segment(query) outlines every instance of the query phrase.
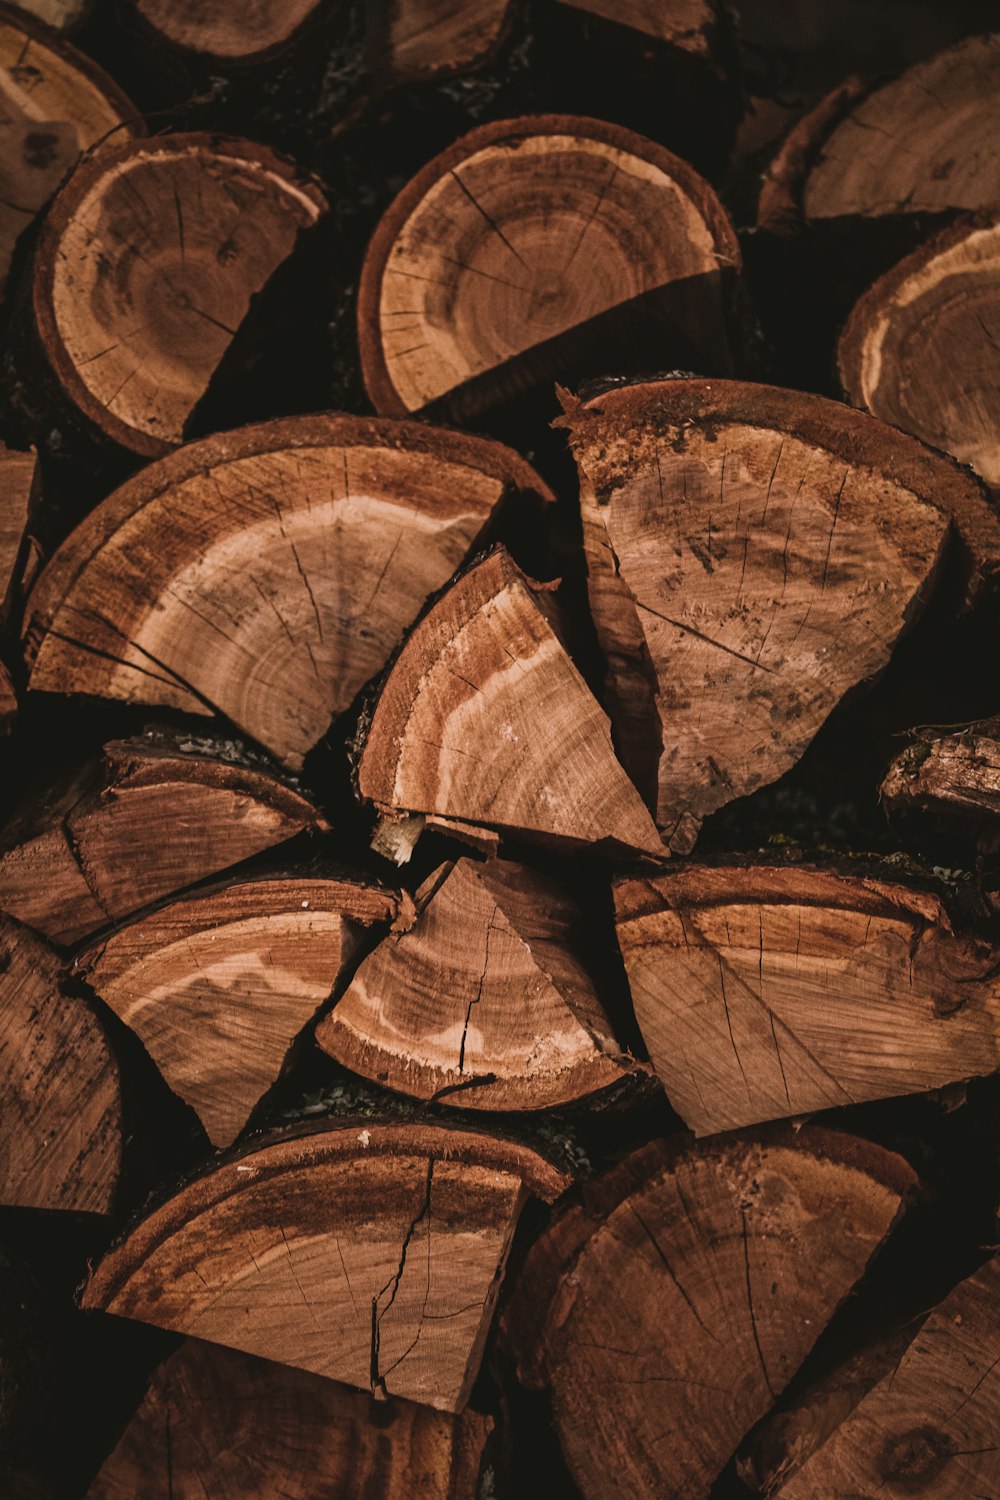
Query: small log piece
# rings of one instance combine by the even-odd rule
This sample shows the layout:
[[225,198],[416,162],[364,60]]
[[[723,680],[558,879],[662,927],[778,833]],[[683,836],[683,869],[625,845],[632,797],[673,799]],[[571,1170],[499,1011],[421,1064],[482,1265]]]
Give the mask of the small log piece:
[[892,1227],[915,1180],[903,1160],[866,1142],[806,1127],[798,1135],[782,1130],[679,1151],[660,1141],[636,1151],[618,1167],[585,1186],[580,1200],[556,1218],[529,1253],[503,1323],[523,1383],[551,1391],[553,1419],[566,1462],[585,1500],[615,1500],[624,1495],[660,1500],[702,1500],[748,1429],[768,1411]]
[[210,1340],[346,1382],[381,1397],[400,1395],[452,1413],[464,1408],[481,1359],[514,1228],[530,1189],[551,1200],[569,1184],[563,1176],[530,1149],[497,1139],[439,1127],[358,1121],[304,1134],[291,1130],[209,1170],[152,1213],[97,1266],[84,1293],[83,1305]]
[[386,661],[431,594],[444,585],[504,502],[516,495],[550,495],[531,467],[499,443],[412,424],[333,416],[280,419],[205,439],[140,472],[87,517],[66,540],[37,580],[26,609],[25,646],[33,691],[88,694],[226,717],[296,770],[306,754]]
[[720,8],[715,0],[673,0],[669,5],[657,0],[559,0],[564,4],[605,21],[636,31],[653,41],[665,44],[707,59],[713,58],[715,37],[720,24]]
[[928,729],[917,732],[913,743],[894,760],[879,791],[891,820],[906,827],[917,822],[937,833],[964,838],[985,855],[1000,852],[1000,718],[973,723],[958,732]]
[[232,0],[127,0],[128,7],[137,17],[151,42],[168,52],[176,51],[218,71],[268,61],[290,45],[300,34],[324,18],[326,13],[336,8],[337,0],[253,0],[252,4],[236,3]]
[[481,0],[473,6],[462,0],[377,0],[367,8],[368,34],[367,57],[369,70],[384,84],[415,84],[466,73],[492,60],[505,39],[512,19],[515,0]]

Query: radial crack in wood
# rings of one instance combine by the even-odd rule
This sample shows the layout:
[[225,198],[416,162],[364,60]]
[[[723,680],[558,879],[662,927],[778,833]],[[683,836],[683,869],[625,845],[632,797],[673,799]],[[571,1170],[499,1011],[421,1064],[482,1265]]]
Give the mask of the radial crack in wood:
[[31,932],[0,916],[0,1204],[9,1207],[100,1213],[111,1212],[121,1167],[122,1125],[119,1071],[102,1026],[86,1000],[63,989],[63,969],[54,953]]
[[669,380],[616,388],[570,407],[564,419],[578,466],[592,612],[608,667],[605,692],[619,753],[674,852],[689,852],[704,816],[774,780],[793,766],[846,693],[883,671],[896,642],[920,611],[939,571],[951,518],[963,549],[971,594],[1000,577],[1000,524],[974,479],[904,435],[820,397],[739,383]]
[[87,1500],[154,1500],[208,1493],[218,1500],[314,1500],[321,1496],[369,1495],[384,1500],[410,1500],[421,1494],[432,1500],[476,1500],[485,1445],[492,1429],[491,1419],[470,1410],[456,1417],[402,1400],[375,1406],[368,1395],[308,1373],[196,1340],[188,1340],[154,1372],[144,1398],[117,1445],[87,1492]]
[[662,856],[665,851],[638,793],[613,755],[609,725],[550,622],[551,586],[533,584],[500,548],[468,570],[443,595],[412,632],[387,675],[369,719],[362,725],[357,754],[357,783],[361,795],[375,804],[391,831],[404,819],[398,857],[408,859],[412,843],[405,835],[406,817],[430,815],[573,847],[594,845],[609,852]]
[[411,929],[390,935],[362,962],[344,995],[317,1029],[317,1043],[353,1072],[418,1098],[482,1110],[535,1110],[573,1102],[618,1082],[637,1067],[617,1044],[593,979],[579,956],[581,916],[557,883],[519,864],[496,859],[484,865],[464,858],[436,869],[416,893],[417,921]]
[[862,1101],[918,1092],[996,1070],[1000,1063],[1000,949],[985,939],[956,934],[938,897],[900,885],[807,866],[693,866],[646,881],[621,881],[615,888],[617,929],[640,1029],[673,1106],[698,1135]]
[[679,1151],[660,1141],[641,1149],[583,1189],[582,1200],[559,1215],[530,1251],[503,1322],[525,1384],[550,1388],[554,1423],[569,1469],[586,1500],[616,1500],[624,1494],[658,1500],[701,1500],[747,1430],[769,1410],[891,1229],[914,1179],[904,1161],[866,1142],[806,1127],[798,1135],[782,1130]]
[[462,0],[377,0],[367,8],[369,68],[392,83],[416,83],[467,72],[491,60],[504,40],[512,18],[513,0],[481,0],[473,6]]
[[741,261],[735,233],[712,189],[685,163],[649,141],[613,125],[571,116],[540,116],[490,124],[470,133],[423,169],[399,195],[380,223],[366,257],[359,294],[359,330],[364,381],[377,410],[400,415],[436,404],[458,418],[535,387],[601,374],[622,355],[633,365],[648,345],[648,364],[693,365],[720,374],[731,370],[727,306]]
[[252,0],[237,4],[229,0],[130,0],[131,6],[159,44],[193,54],[222,66],[255,62],[281,50],[309,23],[318,19],[335,7],[337,0]]
[[259,764],[241,759],[231,744],[163,733],[106,744],[101,762],[89,764],[24,807],[0,833],[0,908],[61,944],[70,944],[146,905],[309,830],[326,831],[328,824],[306,797]]
[[294,769],[372,677],[378,674],[429,596],[445,584],[502,505],[515,495],[550,496],[530,466],[501,444],[415,424],[332,416],[284,419],[208,438],[148,467],[97,507],[72,533],[43,571],[28,601],[25,644],[32,690],[88,694],[206,714],[220,712]]
[[474,1133],[422,1125],[384,1125],[368,1120],[303,1134],[293,1130],[209,1170],[148,1216],[92,1273],[82,1304],[237,1348],[368,1389],[376,1396],[400,1395],[450,1412],[463,1409],[480,1363],[514,1228],[530,1190],[550,1200],[567,1186],[566,1178],[527,1147]]
[[973,723],[959,732],[924,730],[892,763],[879,791],[892,820],[908,824],[911,819],[923,820],[935,831],[968,839],[983,853],[993,854],[1000,850],[1000,718]]

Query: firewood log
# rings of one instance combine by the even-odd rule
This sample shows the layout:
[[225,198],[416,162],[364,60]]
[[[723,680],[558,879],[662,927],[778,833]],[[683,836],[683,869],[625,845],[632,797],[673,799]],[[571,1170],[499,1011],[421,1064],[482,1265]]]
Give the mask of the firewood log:
[[742,1471],[769,1500],[813,1500],[818,1495],[876,1495],[894,1500],[917,1494],[929,1500],[963,1500],[1000,1493],[1000,1445],[996,1442],[1000,1413],[1000,1263],[995,1257],[957,1286],[937,1307],[876,1348],[868,1350],[798,1400],[789,1412],[771,1418],[752,1442],[752,1454]]
[[561,3],[620,26],[632,29],[653,40],[707,58],[713,56],[715,36],[721,22],[720,9],[715,0],[673,0],[667,5],[654,0],[560,0]]
[[453,1413],[464,1408],[479,1366],[514,1227],[530,1190],[551,1200],[569,1184],[562,1174],[527,1147],[466,1131],[416,1124],[383,1124],[362,1119],[305,1134],[294,1127],[209,1170],[155,1210],[100,1262],[88,1284],[81,1304],[200,1337],[346,1382],[381,1397],[400,1395]]
[[399,894],[351,879],[298,875],[272,875],[250,880],[231,880],[174,901],[109,933],[77,956],[75,967],[105,1003],[138,1035],[169,1085],[195,1110],[214,1146],[225,1147],[235,1139],[257,1101],[275,1080],[291,1042],[331,994],[343,966],[351,959],[361,929],[373,923],[389,923],[401,913]]
[[473,6],[458,0],[377,0],[367,8],[368,35],[367,58],[369,69],[384,83],[418,83],[467,72],[491,60],[505,38],[512,18],[514,0],[481,0]]
[[209,1494],[216,1500],[316,1500],[320,1496],[378,1496],[380,1500],[476,1500],[485,1445],[493,1423],[473,1410],[454,1416],[403,1400],[375,1405],[368,1395],[299,1370],[191,1339],[155,1370],[138,1410],[87,1492],[87,1500],[178,1500]]
[[794,765],[844,695],[882,672],[897,640],[920,611],[939,572],[949,531],[956,533],[970,574],[969,594],[992,587],[1000,572],[1000,523],[973,478],[901,433],[818,397],[739,383],[668,380],[611,389],[569,409],[563,420],[578,464],[592,612],[608,667],[605,691],[619,753],[674,853],[689,852],[705,815],[775,780]]
[[285,419],[202,440],[147,468],[105,501],[74,530],[35,583],[26,612],[26,651],[32,690],[80,693],[227,717],[293,769],[383,665],[430,595],[444,585],[503,502],[518,494],[549,495],[529,465],[498,443],[411,424],[332,416]]
[[853,404],[943,450],[973,467],[991,486],[1000,485],[1000,445],[996,436],[1000,409],[1000,386],[995,376],[1000,320],[997,309],[996,270],[1000,254],[1000,221],[994,213],[945,229],[875,282],[855,306],[838,343],[839,382]]
[[68,945],[150,903],[309,830],[325,831],[326,821],[301,792],[281,781],[258,762],[242,759],[235,745],[162,734],[105,744],[102,761],[89,764],[23,808],[0,833],[0,908],[60,944]]
[[481,126],[427,165],[404,189],[382,219],[365,258],[359,294],[360,351],[366,387],[377,410],[399,415],[433,408],[460,419],[532,389],[603,373],[624,361],[629,369],[679,364],[725,375],[733,367],[728,310],[741,260],[734,231],[712,190],[693,169],[652,142],[613,125],[571,116],[539,116]]
[[576,849],[593,845],[606,852],[662,856],[665,851],[641,799],[614,756],[608,722],[564,648],[552,623],[551,586],[535,584],[499,549],[463,573],[413,630],[387,675],[373,708],[361,725],[356,754],[357,788],[383,818],[375,846],[400,861],[408,859],[427,815]]
[[100,1022],[86,999],[65,990],[62,967],[55,955],[38,937],[9,919],[0,917],[0,1205],[97,1213],[111,1211],[121,1167],[122,1123],[119,1071]]
[[317,1029],[316,1042],[353,1072],[418,1098],[482,1110],[533,1110],[573,1102],[623,1080],[636,1066],[616,1041],[594,981],[579,955],[581,917],[558,884],[523,865],[498,859],[484,864],[461,858],[434,871],[416,893],[417,922],[408,930],[390,934],[361,964],[343,996]]
[[558,1216],[530,1251],[503,1322],[523,1383],[551,1391],[554,1424],[569,1468],[585,1500],[615,1500],[624,1494],[658,1500],[699,1500],[710,1488],[737,1444],[780,1394],[893,1225],[914,1179],[903,1160],[865,1141],[806,1127],[797,1136],[782,1130],[681,1150],[658,1141],[635,1152],[616,1168],[586,1186],[581,1199]]
[[932,836],[963,838],[987,855],[1000,852],[1000,720],[993,719],[971,724],[956,733],[932,729],[920,730],[913,742],[893,761],[879,791],[891,820],[905,828],[912,823],[922,823]]
[[137,135],[140,123],[133,105],[103,70],[47,26],[19,8],[0,4],[0,97],[2,104],[0,194],[0,291],[6,281],[15,244],[83,153],[102,144],[107,136],[114,142]]
[[211,135],[181,134],[118,146],[81,165],[55,199],[40,232],[14,333],[14,359],[25,389],[17,395],[25,424],[49,432],[57,409],[67,433],[149,458],[164,454],[183,440],[184,427],[255,295],[292,251],[300,231],[315,223],[327,205],[317,186],[291,163],[250,142]]
[[168,52],[174,51],[215,67],[216,71],[272,59],[304,30],[308,31],[330,10],[336,8],[336,0],[257,0],[250,6],[231,0],[127,0],[127,9],[135,15],[154,43]]
[[875,877],[852,876],[813,866],[688,866],[647,881],[620,881],[615,890],[617,928],[640,1029],[673,1106],[699,1135],[753,1123],[866,1100],[923,1091],[995,1070],[1000,1064],[1000,951],[991,940],[956,933],[938,896]]

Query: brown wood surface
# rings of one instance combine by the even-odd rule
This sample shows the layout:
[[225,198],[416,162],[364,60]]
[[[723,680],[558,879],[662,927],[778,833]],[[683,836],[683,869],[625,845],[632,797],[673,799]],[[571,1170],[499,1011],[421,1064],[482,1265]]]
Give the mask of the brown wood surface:
[[0,621],[7,619],[19,600],[21,581],[19,572],[30,506],[39,499],[40,487],[36,455],[32,452],[19,452],[0,445]]
[[232,0],[128,0],[130,4],[159,45],[194,54],[222,67],[256,61],[278,51],[295,37],[299,30],[331,8],[335,0],[244,0],[236,5]]
[[661,0],[560,0],[560,2],[588,14],[637,31],[644,36],[702,57],[711,57],[715,31],[719,20],[719,12],[714,0],[671,0],[670,4]]
[[512,17],[515,0],[480,0],[474,5],[462,0],[376,0],[366,8],[369,31],[368,46],[369,66],[392,83],[420,82],[466,72],[490,61],[504,39]]
[[1000,720],[994,719],[971,724],[955,732],[925,730],[916,735],[913,742],[894,759],[879,791],[892,822],[924,821],[937,831],[969,839],[984,853],[995,853],[1000,847]]

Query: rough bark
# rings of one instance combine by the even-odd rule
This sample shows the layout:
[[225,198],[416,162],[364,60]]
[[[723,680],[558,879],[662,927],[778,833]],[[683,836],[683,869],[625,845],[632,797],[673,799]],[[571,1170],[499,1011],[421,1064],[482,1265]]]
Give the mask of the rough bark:
[[994,719],[971,724],[959,732],[925,730],[894,760],[879,791],[892,822],[921,824],[933,834],[956,835],[973,843],[983,854],[994,854],[1000,850],[1000,720]]

